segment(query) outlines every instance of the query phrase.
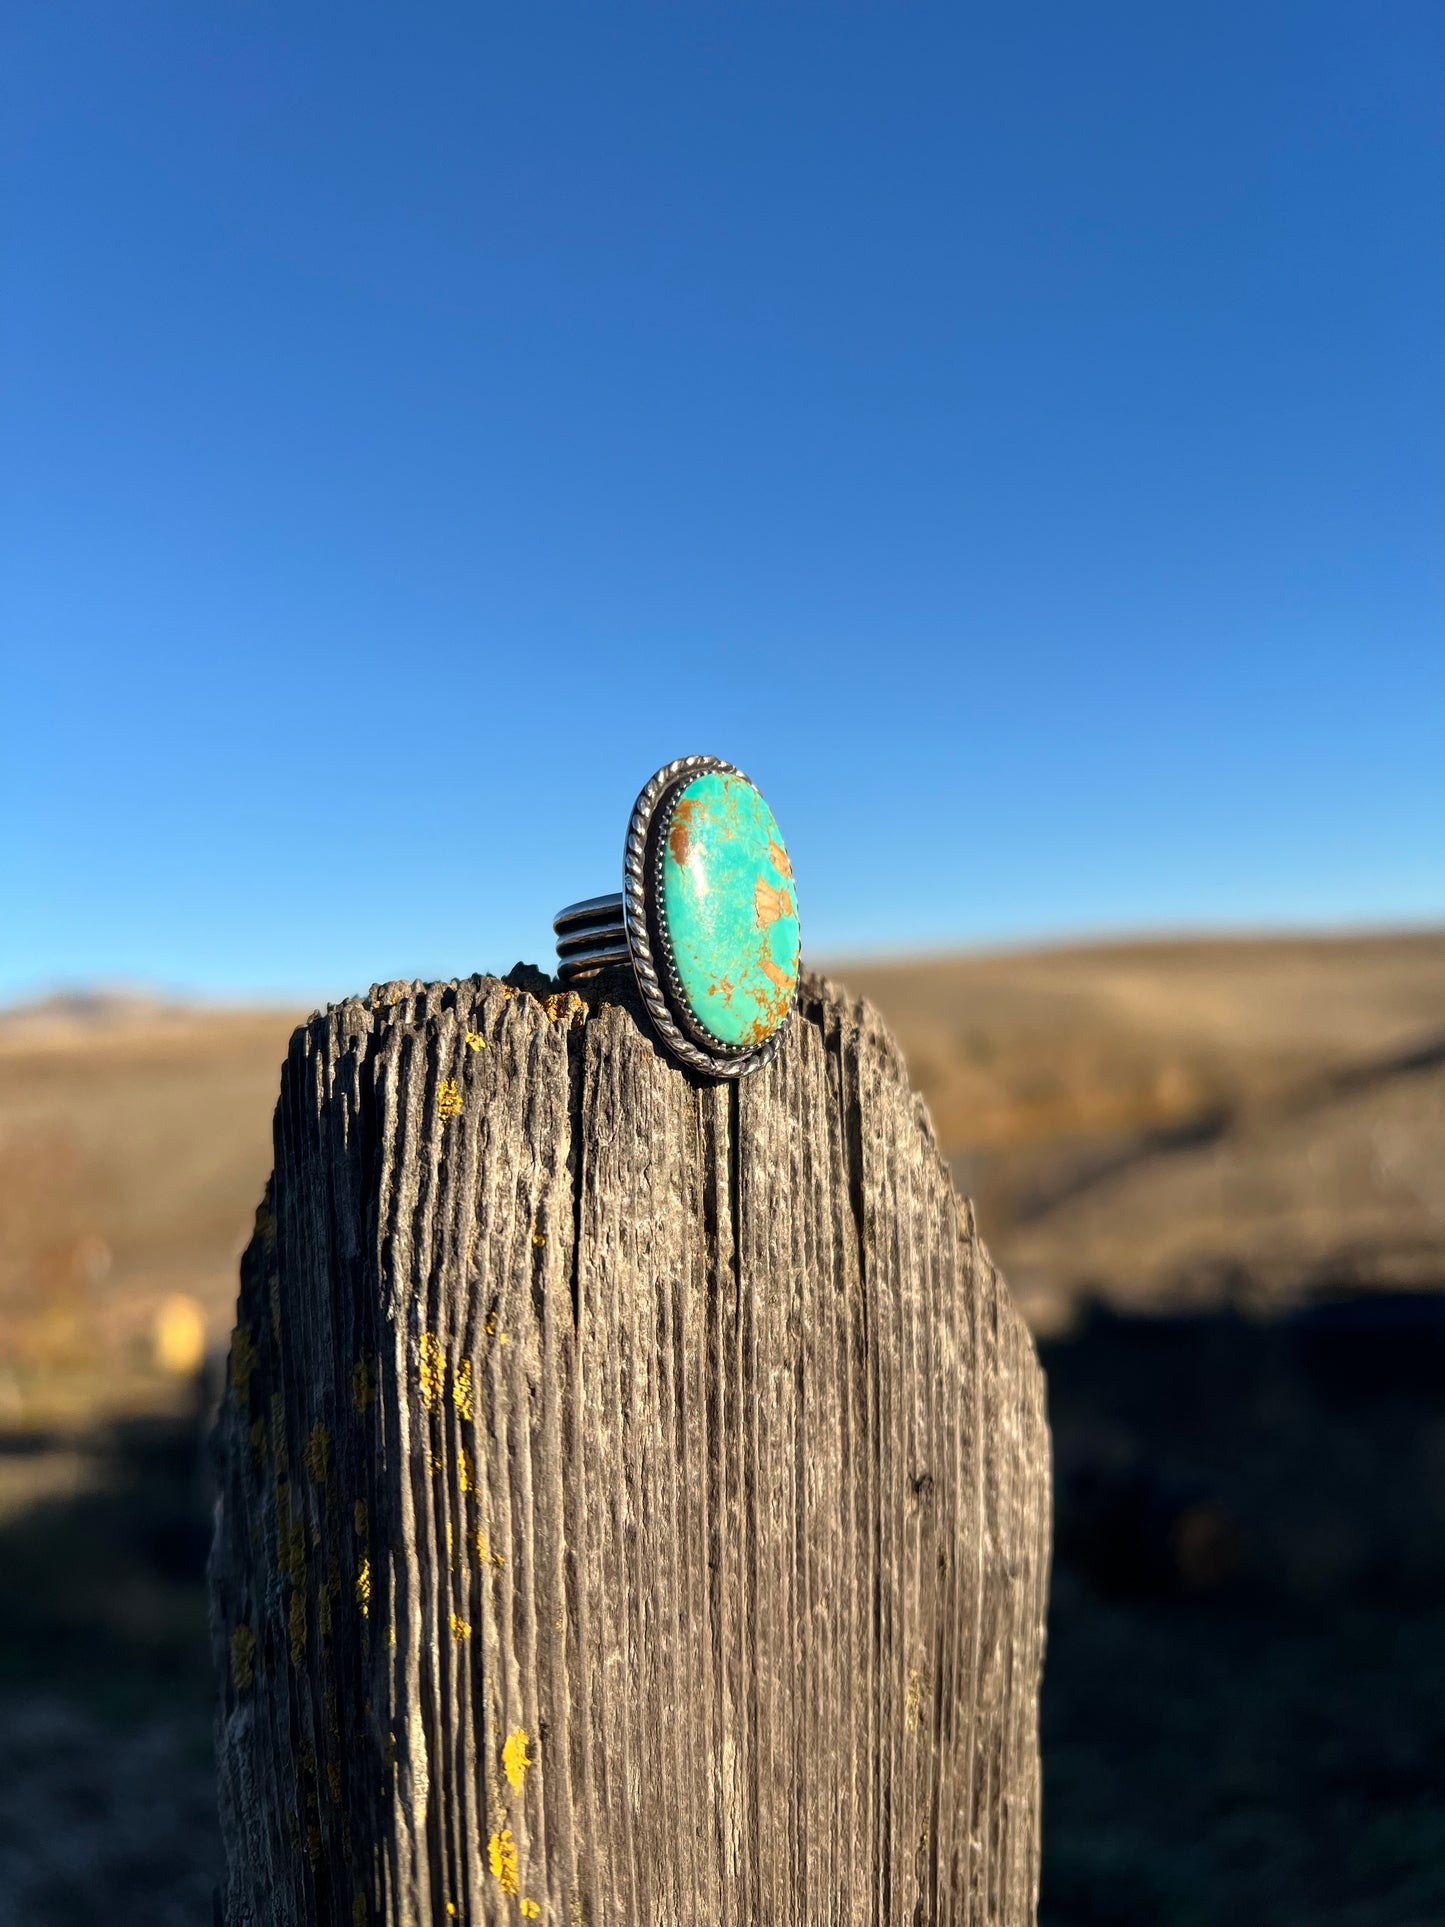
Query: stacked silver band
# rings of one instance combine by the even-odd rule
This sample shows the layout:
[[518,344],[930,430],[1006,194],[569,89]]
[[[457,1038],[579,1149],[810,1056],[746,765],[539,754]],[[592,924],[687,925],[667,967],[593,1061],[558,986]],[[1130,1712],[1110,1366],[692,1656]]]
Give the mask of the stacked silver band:
[[624,899],[620,892],[575,902],[562,910],[552,919],[559,961],[558,978],[567,983],[588,979],[603,968],[631,961],[624,917]]

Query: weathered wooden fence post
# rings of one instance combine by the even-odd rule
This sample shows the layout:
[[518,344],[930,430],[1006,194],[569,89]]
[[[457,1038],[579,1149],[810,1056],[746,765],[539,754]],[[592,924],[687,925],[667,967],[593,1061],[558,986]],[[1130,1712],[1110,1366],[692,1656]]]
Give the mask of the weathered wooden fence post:
[[533,1920],[591,1927],[799,1927],[835,1923],[1023,1927],[1035,1917],[1039,1846],[1037,1710],[1047,1579],[1049,1472],[1041,1377],[1032,1344],[954,1191],[896,1050],[874,1013],[809,979],[777,1060],[740,1084],[699,1081],[657,1052],[625,984],[604,979],[583,998],[520,972],[514,982],[389,985],[314,1018],[292,1040],[275,1121],[275,1173],[246,1256],[217,1452],[222,1488],[212,1573],[214,1642],[224,1680],[218,1742],[229,1925]]

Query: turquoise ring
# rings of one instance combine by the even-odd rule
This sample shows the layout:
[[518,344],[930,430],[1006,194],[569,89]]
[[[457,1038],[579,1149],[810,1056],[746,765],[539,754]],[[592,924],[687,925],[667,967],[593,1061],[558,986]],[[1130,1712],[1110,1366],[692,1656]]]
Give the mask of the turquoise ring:
[[626,834],[622,892],[570,904],[553,919],[562,981],[578,982],[614,965],[630,964],[652,1026],[669,1053],[690,1067],[714,1076],[740,1077],[764,1066],[778,1049],[795,1003],[800,969],[800,940],[796,893],[790,859],[776,820],[760,792],[736,766],[713,756],[680,757],[656,772],[637,797]]

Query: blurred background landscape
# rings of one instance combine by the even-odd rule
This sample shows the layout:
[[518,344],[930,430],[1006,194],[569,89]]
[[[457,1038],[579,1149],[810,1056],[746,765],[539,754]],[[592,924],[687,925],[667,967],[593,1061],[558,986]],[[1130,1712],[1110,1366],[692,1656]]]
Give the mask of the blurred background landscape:
[[[929,1100],[943,1147],[1039,1339],[1050,1384],[1058,1486],[1058,1546],[1045,1699],[1046,1920],[1062,1922],[1431,1922],[1445,1913],[1445,1811],[1439,1799],[1445,1706],[1445,930],[1374,936],[1134,942],[839,967],[889,1017]],[[204,1920],[219,1850],[207,1779],[210,1698],[203,1589],[209,1506],[203,1440],[234,1308],[236,1262],[270,1162],[270,1112],[294,1011],[189,1005],[100,992],[10,1007],[0,1017],[0,1739],[18,1767],[0,1798],[0,1913],[17,1920],[82,1921],[103,1890],[113,1919]]]
[[614,885],[627,806],[664,759],[709,751],[746,768],[778,813],[798,875],[805,956],[883,1009],[1043,1354],[1056,1447],[1057,1541],[1044,1701],[1044,1927],[1437,1927],[1445,1918],[1445,1254],[1445,13],[1436,0],[1222,0],[1206,9],[1044,0],[1010,8],[631,1],[521,8],[17,4],[0,10],[0,821],[0,1924],[206,1927],[217,1867],[203,1578],[211,1510],[203,1445],[289,1032],[314,1007],[381,981],[540,964],[557,906]]

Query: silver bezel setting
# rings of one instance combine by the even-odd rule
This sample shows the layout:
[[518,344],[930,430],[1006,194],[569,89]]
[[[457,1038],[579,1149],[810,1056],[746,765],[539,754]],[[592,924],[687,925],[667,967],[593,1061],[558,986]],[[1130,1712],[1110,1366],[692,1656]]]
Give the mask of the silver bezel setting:
[[673,1055],[691,1067],[712,1076],[739,1078],[765,1066],[779,1049],[796,1003],[796,982],[785,1017],[761,1045],[751,1048],[731,1046],[710,1036],[691,1014],[678,977],[660,901],[663,839],[679,794],[695,777],[708,773],[733,774],[750,781],[735,765],[713,756],[695,755],[674,760],[657,771],[640,792],[631,814],[624,851],[623,916],[634,975],[650,1020]]

